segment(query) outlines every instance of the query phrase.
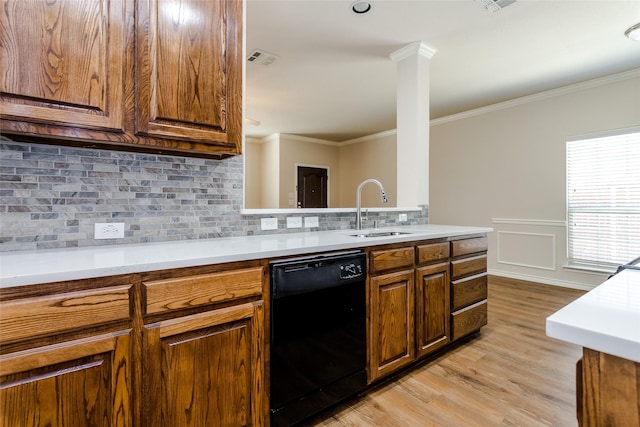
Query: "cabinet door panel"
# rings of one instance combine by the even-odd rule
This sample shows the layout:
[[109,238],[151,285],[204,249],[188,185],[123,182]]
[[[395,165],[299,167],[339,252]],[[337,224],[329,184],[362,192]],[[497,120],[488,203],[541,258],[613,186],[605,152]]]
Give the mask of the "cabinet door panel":
[[38,123],[54,123],[67,126],[94,129],[124,130],[124,74],[125,40],[124,31],[125,11],[123,0],[43,1],[34,0],[30,1],[4,0],[0,14],[0,38],[3,44],[0,55],[3,70],[0,82],[0,108],[3,118]]
[[58,426],[62,427],[89,426],[130,426],[131,422],[129,334],[129,330],[0,356],[0,399],[1,405],[0,426],[12,427],[23,426]]
[[408,364],[415,359],[414,322],[414,273],[410,270],[370,278],[370,333],[369,345],[370,367],[369,372],[370,382]]
[[231,146],[240,151],[242,118],[241,86],[242,70],[242,1],[232,0],[142,0],[138,2],[137,17],[138,39],[137,58],[137,132],[145,135]]
[[449,298],[450,290],[449,283],[448,262],[420,268],[416,270],[416,281],[417,285],[416,298],[416,308],[418,357],[423,356],[440,348],[450,342],[450,319]]
[[160,425],[200,426],[211,425],[261,425],[263,411],[262,388],[264,373],[261,349],[263,345],[262,318],[262,302],[254,302],[156,323],[145,327],[143,338],[144,363],[143,374],[144,380],[143,397],[145,425],[153,426]]

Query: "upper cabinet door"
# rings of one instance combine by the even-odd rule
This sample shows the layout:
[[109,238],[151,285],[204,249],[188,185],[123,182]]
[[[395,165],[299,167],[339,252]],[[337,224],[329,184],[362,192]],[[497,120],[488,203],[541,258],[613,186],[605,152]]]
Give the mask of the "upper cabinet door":
[[241,153],[242,117],[242,1],[232,0],[142,0],[137,3],[137,43],[136,52],[137,94],[136,132],[143,135],[224,146]]
[[125,55],[125,8],[122,0],[88,0],[78,1],[56,0],[2,0],[0,15],[0,61],[2,68],[0,83],[0,108],[3,119],[15,120],[38,124],[54,124],[75,128],[111,130],[121,131],[124,127],[124,74],[123,59]]

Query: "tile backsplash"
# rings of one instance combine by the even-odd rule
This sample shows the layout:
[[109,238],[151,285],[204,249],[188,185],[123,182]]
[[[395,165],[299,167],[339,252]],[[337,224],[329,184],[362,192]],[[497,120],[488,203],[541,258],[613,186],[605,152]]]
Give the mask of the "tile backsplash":
[[[241,215],[243,199],[243,156],[217,160],[34,144],[3,139],[0,143],[0,251],[26,250],[225,237],[265,233],[260,230],[260,215]],[[355,215],[348,212],[320,214],[320,229],[325,230],[353,228]],[[125,237],[121,239],[94,240],[94,223],[125,222]],[[381,226],[395,224],[399,212],[369,213],[369,219],[378,221]],[[429,222],[426,207],[419,211],[409,211],[407,224],[421,224]],[[276,214],[280,228],[276,232],[285,232],[286,215]]]

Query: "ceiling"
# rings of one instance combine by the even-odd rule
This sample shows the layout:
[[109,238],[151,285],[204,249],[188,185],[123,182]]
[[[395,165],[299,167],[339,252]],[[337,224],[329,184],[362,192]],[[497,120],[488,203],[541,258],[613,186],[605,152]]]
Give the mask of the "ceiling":
[[372,8],[368,14],[358,15],[351,11],[352,0],[246,0],[246,58],[256,48],[278,55],[279,59],[267,66],[246,62],[245,117],[261,122],[259,126],[244,124],[247,136],[260,137],[276,133],[287,133],[339,142],[396,128],[396,64],[388,57],[391,53],[415,41],[421,41],[437,51],[430,61],[430,118],[434,119],[480,107],[640,67],[640,42],[633,42],[624,36],[624,30],[640,21],[640,0],[520,0],[495,13],[490,13],[478,2],[471,0],[370,0]]

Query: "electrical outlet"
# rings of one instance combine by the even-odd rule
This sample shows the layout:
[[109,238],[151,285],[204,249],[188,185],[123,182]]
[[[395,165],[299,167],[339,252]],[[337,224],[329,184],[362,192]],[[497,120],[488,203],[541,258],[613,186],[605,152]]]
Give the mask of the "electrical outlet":
[[94,223],[94,239],[109,239],[124,238],[124,233],[125,223]]
[[278,222],[277,218],[261,218],[261,230],[276,230],[278,227]]
[[295,216],[297,217],[287,217],[287,228],[302,228],[302,217],[301,217]]
[[403,213],[399,214],[399,220],[400,222],[404,222],[407,221],[407,215],[406,213]]
[[305,217],[304,220],[304,224],[305,228],[315,228],[319,227],[319,224],[318,217]]

